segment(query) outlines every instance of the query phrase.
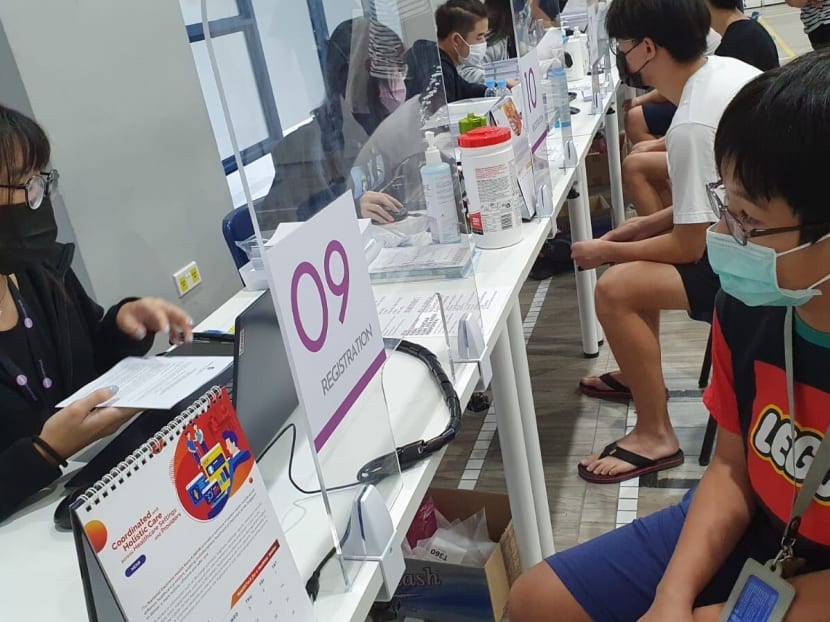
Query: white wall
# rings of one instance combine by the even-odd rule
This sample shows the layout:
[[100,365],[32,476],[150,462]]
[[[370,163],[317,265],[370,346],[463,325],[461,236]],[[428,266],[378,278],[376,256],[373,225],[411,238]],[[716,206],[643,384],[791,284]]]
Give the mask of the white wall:
[[[205,283],[180,301],[198,321],[241,286],[220,231],[221,218],[232,206],[178,4],[167,0],[85,0],[76,3],[41,0],[1,0],[0,19],[33,116],[45,127],[53,145],[53,165],[61,171],[61,193],[79,248],[78,262],[87,269],[94,296],[105,306],[126,295],[155,295],[176,299],[171,274],[192,259],[198,261]],[[20,101],[20,87],[6,73],[0,44],[0,101]]]

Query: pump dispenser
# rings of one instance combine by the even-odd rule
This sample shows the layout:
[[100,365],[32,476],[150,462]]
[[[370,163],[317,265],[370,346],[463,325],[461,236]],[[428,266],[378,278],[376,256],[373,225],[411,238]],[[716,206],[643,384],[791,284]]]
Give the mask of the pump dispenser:
[[442,160],[440,152],[435,143],[435,137],[433,132],[427,131],[425,135],[428,146],[425,155],[426,163],[420,170],[423,186],[430,232],[434,243],[456,243],[460,241],[459,225],[456,209],[452,176],[449,165]]

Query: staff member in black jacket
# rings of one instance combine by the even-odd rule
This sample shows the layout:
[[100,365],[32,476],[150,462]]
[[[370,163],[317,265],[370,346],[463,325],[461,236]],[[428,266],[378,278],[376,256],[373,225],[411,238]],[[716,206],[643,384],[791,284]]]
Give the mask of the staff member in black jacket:
[[449,0],[436,10],[435,14],[439,52],[447,102],[484,96],[485,88],[484,84],[475,84],[469,82],[459,75],[457,68],[461,61],[472,56],[482,57],[486,48],[486,37],[488,30],[488,15],[485,5],[478,0]]
[[86,293],[70,266],[75,247],[56,243],[57,230],[49,197],[57,182],[58,172],[46,170],[50,159],[50,143],[38,124],[16,111],[0,106],[0,520],[14,512],[29,496],[59,478],[65,459],[100,438],[117,430],[135,411],[98,406],[110,399],[117,388],[101,390],[55,413],[56,404],[127,356],[146,354],[156,332],[169,333],[173,343],[191,339],[191,320],[184,311],[162,300],[149,298],[123,300],[105,313]]

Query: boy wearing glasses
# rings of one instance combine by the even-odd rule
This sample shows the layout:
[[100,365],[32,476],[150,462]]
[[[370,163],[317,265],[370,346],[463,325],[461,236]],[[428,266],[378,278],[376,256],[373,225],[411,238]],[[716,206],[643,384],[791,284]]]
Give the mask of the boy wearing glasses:
[[722,112],[737,91],[760,71],[736,59],[704,56],[711,17],[703,0],[617,0],[609,5],[606,24],[609,35],[617,40],[617,65],[623,82],[631,86],[652,86],[678,107],[666,137],[668,164],[674,205],[649,216],[633,218],[601,239],[575,243],[571,252],[578,266],[588,270],[609,263],[618,264],[605,271],[596,288],[596,309],[620,371],[582,379],[579,389],[586,395],[601,398],[633,398],[638,414],[637,425],[631,433],[579,463],[579,476],[592,483],[614,483],[683,464],[684,458],[669,418],[659,343],[659,316],[662,309],[686,310],[695,318],[710,319],[719,283],[708,262],[706,251],[706,229],[715,219],[707,197],[706,184],[717,178],[713,155],[714,135]]
[[[695,491],[690,491],[681,503],[554,556],[530,570],[513,585],[510,601],[510,622],[536,621],[714,622],[719,619],[800,622],[826,622],[830,572],[830,381],[826,371],[830,365],[830,221],[823,170],[830,154],[826,138],[830,130],[830,53],[809,54],[757,78],[742,89],[723,114],[715,144],[715,158],[722,180],[708,188],[721,222],[707,231],[710,260],[724,288],[718,296],[713,336],[713,379],[703,400],[719,424],[716,454]],[[741,568],[751,568],[758,578],[747,591],[742,590]],[[780,569],[781,579],[772,578],[749,559]],[[740,606],[726,601],[737,584]]]

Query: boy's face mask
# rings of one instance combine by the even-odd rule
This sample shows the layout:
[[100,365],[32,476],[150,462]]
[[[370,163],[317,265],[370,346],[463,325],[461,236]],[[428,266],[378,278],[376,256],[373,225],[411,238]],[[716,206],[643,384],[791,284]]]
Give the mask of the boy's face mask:
[[[749,306],[775,306],[794,307],[802,305],[822,293],[817,287],[830,279],[830,272],[807,288],[795,290],[785,289],[779,286],[777,274],[777,258],[800,251],[812,245],[812,243],[803,244],[787,251],[778,253],[773,249],[748,241],[745,246],[740,244],[730,235],[714,231],[714,226],[707,231],[707,251],[710,264],[714,272],[719,276],[722,290]],[[819,239],[816,244],[830,238],[829,234]]]
[[650,59],[645,61],[637,71],[629,71],[628,64],[627,55],[644,42],[641,40],[625,52],[622,52],[617,45],[616,59],[616,63],[621,82],[630,87],[640,89],[648,87],[644,82],[642,76],[642,70],[650,61]]

